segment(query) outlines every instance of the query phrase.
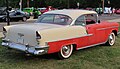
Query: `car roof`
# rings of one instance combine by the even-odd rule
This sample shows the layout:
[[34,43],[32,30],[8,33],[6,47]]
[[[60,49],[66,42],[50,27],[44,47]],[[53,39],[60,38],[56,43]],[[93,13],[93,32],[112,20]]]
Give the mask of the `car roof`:
[[73,19],[75,19],[82,15],[87,14],[98,14],[94,11],[84,10],[72,10],[74,9],[70,10],[65,10],[67,9],[63,10],[57,10],[49,11],[43,14],[61,14],[66,15],[72,18]]

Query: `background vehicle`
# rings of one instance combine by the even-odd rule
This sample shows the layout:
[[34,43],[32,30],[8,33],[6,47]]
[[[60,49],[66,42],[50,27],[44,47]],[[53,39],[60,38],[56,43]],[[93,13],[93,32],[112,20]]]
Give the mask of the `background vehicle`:
[[51,6],[46,7],[48,8],[42,8],[42,10],[40,11],[42,14],[49,11],[53,10],[57,10]]
[[23,12],[30,14],[28,15],[33,15],[33,12],[34,8],[23,8]]
[[40,17],[41,13],[38,9],[34,8],[33,13],[34,18],[33,16],[34,19],[38,18],[39,15]]
[[[18,11],[13,11],[9,12],[10,20],[11,21],[19,21],[20,20],[25,21],[30,18],[29,14],[27,14],[21,11],[17,10]],[[3,21],[7,21],[7,18],[6,13],[2,15],[0,15],[0,20]]]
[[41,15],[41,12],[36,8],[32,8],[34,7],[30,8],[23,8],[23,12],[27,13],[31,16],[32,15],[34,15],[34,13],[38,15]]
[[41,13],[45,13],[43,12],[47,9],[45,8],[38,8],[38,9]]
[[111,7],[105,7],[104,9],[104,13],[107,14],[111,14],[112,12],[112,11]]
[[120,9],[116,9],[115,12],[116,14],[120,14]]

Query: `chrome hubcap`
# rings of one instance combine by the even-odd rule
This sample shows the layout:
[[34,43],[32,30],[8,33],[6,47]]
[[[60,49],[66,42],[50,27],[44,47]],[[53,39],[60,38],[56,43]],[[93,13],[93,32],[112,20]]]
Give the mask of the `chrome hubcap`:
[[111,34],[109,37],[109,42],[112,46],[114,44],[115,38],[114,34]]
[[23,17],[23,20],[26,21],[26,19],[27,18]]
[[64,46],[63,45],[62,50],[63,55],[67,56],[67,54],[68,56],[71,50],[71,46]]

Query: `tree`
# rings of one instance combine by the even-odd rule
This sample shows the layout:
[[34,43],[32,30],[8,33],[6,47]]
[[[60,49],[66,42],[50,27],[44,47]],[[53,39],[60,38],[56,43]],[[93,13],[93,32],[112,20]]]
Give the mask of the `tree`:
[[[71,8],[77,8],[77,4],[79,1],[80,7],[80,8],[93,7],[97,7],[101,6],[102,2],[101,4],[101,0],[23,0],[23,5],[22,3],[23,7],[43,7],[52,6],[56,8],[67,8],[69,4],[70,9]],[[119,0],[105,0],[105,6],[109,6],[119,8],[120,7],[120,3]],[[19,8],[19,0],[7,0],[9,1],[9,5],[12,7],[17,8]],[[5,6],[5,0],[0,0],[0,6]],[[108,4],[108,1],[110,1],[110,4]]]

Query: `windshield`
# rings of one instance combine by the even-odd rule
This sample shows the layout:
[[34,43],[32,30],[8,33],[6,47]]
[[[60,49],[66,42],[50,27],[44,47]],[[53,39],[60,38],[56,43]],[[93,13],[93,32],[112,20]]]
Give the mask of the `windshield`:
[[52,24],[65,25],[70,25],[70,24],[72,21],[72,19],[68,16],[60,14],[44,14],[40,16],[36,22],[39,23],[47,23]]

